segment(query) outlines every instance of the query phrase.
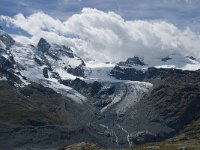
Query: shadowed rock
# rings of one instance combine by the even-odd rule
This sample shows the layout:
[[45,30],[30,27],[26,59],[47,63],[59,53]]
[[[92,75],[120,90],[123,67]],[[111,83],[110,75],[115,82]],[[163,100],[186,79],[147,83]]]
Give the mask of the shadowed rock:
[[51,46],[50,45],[44,38],[41,38],[38,43],[37,47],[39,51],[45,52],[48,51]]

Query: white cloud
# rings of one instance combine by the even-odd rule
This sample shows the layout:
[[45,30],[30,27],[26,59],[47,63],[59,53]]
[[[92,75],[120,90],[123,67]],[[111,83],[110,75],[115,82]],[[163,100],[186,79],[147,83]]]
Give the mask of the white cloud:
[[[35,43],[42,37],[46,38],[49,41],[68,45],[74,48],[77,54],[85,58],[92,58],[101,61],[118,61],[123,60],[129,57],[138,56],[142,56],[146,58],[164,57],[172,53],[180,53],[184,55],[192,55],[200,58],[200,36],[196,33],[192,32],[189,28],[182,30],[170,23],[162,21],[143,21],[139,20],[131,21],[126,21],[120,16],[113,12],[103,12],[96,9],[84,8],[80,14],[76,14],[72,16],[67,20],[63,22],[57,19],[55,19],[41,12],[36,13],[26,17],[22,14],[18,14],[13,18],[5,17],[1,17],[1,20],[5,20],[24,30],[32,36],[31,41]],[[23,41],[23,38],[15,38],[21,41]]]

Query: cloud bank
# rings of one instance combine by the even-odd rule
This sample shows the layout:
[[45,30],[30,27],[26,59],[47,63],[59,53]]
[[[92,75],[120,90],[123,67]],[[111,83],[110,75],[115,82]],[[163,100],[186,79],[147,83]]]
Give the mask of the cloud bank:
[[80,56],[86,59],[95,59],[99,61],[110,61],[115,62],[135,56],[139,56],[147,58],[161,58],[174,53],[179,53],[183,55],[189,55],[197,57],[200,57],[200,35],[191,31],[189,28],[182,30],[170,23],[163,21],[144,21],[140,20],[126,21],[119,15],[113,12],[105,12],[95,9],[85,8],[78,14],[74,14],[65,21],[61,21],[50,16],[42,12],[35,13],[27,17],[22,14],[19,14],[14,17],[1,16],[0,20],[13,25],[18,28],[22,29],[30,35],[30,39],[20,36],[15,36],[16,40],[23,42],[23,41],[37,43],[40,37],[43,37],[50,42],[62,44],[70,46]]

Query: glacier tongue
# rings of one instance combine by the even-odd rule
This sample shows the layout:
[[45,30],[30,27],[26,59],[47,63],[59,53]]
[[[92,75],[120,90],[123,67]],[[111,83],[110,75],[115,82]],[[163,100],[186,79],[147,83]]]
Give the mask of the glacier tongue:
[[126,93],[122,101],[117,105],[116,110],[117,114],[124,114],[126,111],[127,110],[136,104],[141,100],[143,96],[151,90],[153,86],[151,83],[144,82],[132,81],[127,81],[126,84]]
[[111,96],[112,102],[103,108],[102,107],[101,112],[104,112],[109,109],[115,110],[118,115],[123,114],[130,108],[134,106],[136,104],[141,100],[143,96],[151,90],[153,86],[152,84],[147,82],[131,81],[114,81],[117,82],[119,90],[116,91],[114,95]]

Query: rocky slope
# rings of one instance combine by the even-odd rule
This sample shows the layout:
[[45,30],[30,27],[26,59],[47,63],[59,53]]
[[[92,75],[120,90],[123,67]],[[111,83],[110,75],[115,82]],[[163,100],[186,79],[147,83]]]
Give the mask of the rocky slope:
[[[200,80],[200,71],[195,70],[200,66],[199,60],[192,57],[186,57],[178,55],[173,55],[157,60],[151,61],[137,57],[131,58],[124,62],[120,62],[116,66],[109,63],[105,63],[85,62],[79,57],[67,46],[50,43],[41,37],[37,45],[26,45],[16,42],[4,31],[0,29],[0,137],[0,146],[4,149],[57,149],[63,146],[81,142],[97,143],[99,146],[120,148],[125,147],[131,147],[143,143],[163,140],[175,135],[188,124],[194,120],[199,118]],[[187,71],[192,69],[197,71]]]

